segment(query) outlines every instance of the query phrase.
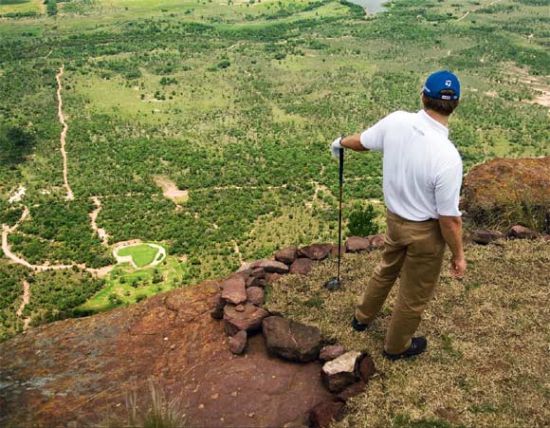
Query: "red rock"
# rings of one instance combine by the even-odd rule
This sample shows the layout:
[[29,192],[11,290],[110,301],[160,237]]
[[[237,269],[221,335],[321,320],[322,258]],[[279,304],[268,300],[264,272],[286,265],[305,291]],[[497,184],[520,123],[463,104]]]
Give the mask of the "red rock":
[[116,309],[89,317],[65,320],[30,329],[24,334],[0,343],[0,362],[2,382],[0,425],[17,427],[38,426],[47,427],[66,426],[73,421],[76,427],[104,424],[106,414],[125,422],[128,415],[124,405],[124,397],[131,391],[136,394],[137,403],[148,403],[151,397],[149,380],[170,399],[177,398],[185,417],[185,427],[280,427],[306,413],[318,403],[331,398],[329,392],[323,387],[319,374],[321,367],[319,362],[296,364],[268,355],[262,335],[250,336],[246,349],[246,358],[233,358],[228,348],[228,339],[218,322],[211,319],[209,312],[214,306],[219,289],[216,281],[178,289],[151,297],[137,304]]
[[267,311],[252,304],[247,302],[244,306],[244,310],[242,312],[238,311],[234,305],[229,304],[224,307],[224,326],[228,335],[232,336],[240,330],[245,330],[248,332],[254,332],[260,329],[262,320],[270,314]]
[[297,257],[297,248],[293,246],[292,247],[288,247],[280,250],[276,252],[274,256],[277,261],[284,263],[288,265],[291,265]]
[[524,226],[520,225],[516,225],[512,227],[511,228],[508,233],[508,237],[512,239],[535,239],[538,235],[538,233]]
[[472,232],[472,240],[476,243],[482,245],[486,245],[496,240],[505,237],[502,233],[497,231],[483,230],[478,229]]
[[319,358],[320,360],[325,362],[330,361],[344,354],[345,352],[345,348],[341,345],[329,345],[324,347],[323,347],[320,352]]
[[289,272],[289,267],[285,264],[281,262],[274,260],[261,260],[254,263],[252,267],[261,268],[267,273],[272,273],[285,274]]
[[328,257],[332,249],[332,244],[313,244],[308,246],[300,248],[298,251],[298,257],[304,257],[308,258],[312,260],[322,260]]
[[342,391],[350,385],[358,381],[359,377],[356,371],[358,361],[361,356],[361,353],[356,351],[351,351],[342,355],[331,361],[324,363],[321,374],[322,380],[328,390],[334,393],[338,393]]
[[226,301],[235,305],[237,305],[246,301],[246,286],[245,281],[242,275],[235,275],[225,280],[222,284],[222,292],[221,297]]
[[318,328],[283,318],[279,316],[272,316],[265,318],[262,322],[262,328],[263,334],[266,339],[266,345],[270,353],[292,361],[305,362],[312,361],[317,359],[321,345],[321,335]]
[[310,410],[310,426],[314,428],[328,428],[333,421],[338,421],[342,419],[344,415],[345,403],[339,399],[332,399],[320,403]]
[[376,372],[376,368],[373,360],[369,354],[363,354],[360,359],[358,366],[358,371],[361,378],[367,384],[369,380]]
[[247,297],[247,298],[249,302],[257,306],[261,306],[264,302],[264,291],[262,288],[258,287],[250,287],[246,289]]
[[[330,253],[330,257],[338,257],[338,244],[333,244]],[[343,256],[345,253],[346,252],[345,243],[341,246],[341,255]]]
[[497,158],[482,164],[472,167],[464,179],[462,188],[461,209],[467,211],[469,217],[475,224],[484,225],[490,225],[495,219],[506,219],[513,224],[522,222],[525,215],[519,207],[529,207],[529,216],[537,227],[542,229],[548,214],[548,189],[550,189],[550,156],[535,158]]
[[385,236],[384,234],[378,234],[369,237],[370,245],[370,250],[384,249],[384,244]]
[[265,286],[267,282],[265,278],[254,277],[252,276],[246,279],[246,286],[247,288],[252,287],[265,287]]
[[256,267],[251,270],[250,276],[256,278],[265,278],[266,272],[263,268],[259,267]]
[[311,271],[313,267],[313,262],[311,259],[307,258],[300,258],[295,260],[292,264],[290,268],[290,273],[293,274],[304,275],[308,275]]
[[345,243],[346,251],[352,253],[362,252],[370,250],[371,243],[369,237],[364,237],[352,236],[347,239]]
[[336,396],[345,402],[354,397],[365,392],[367,388],[367,384],[361,380],[354,383],[347,387],[341,392]]
[[242,330],[229,338],[229,348],[232,353],[238,355],[243,353],[246,347],[247,341],[247,335],[246,331]]

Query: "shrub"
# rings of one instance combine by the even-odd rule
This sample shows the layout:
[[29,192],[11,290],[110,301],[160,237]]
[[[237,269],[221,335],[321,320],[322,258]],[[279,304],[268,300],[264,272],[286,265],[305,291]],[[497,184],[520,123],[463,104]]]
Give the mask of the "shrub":
[[377,215],[373,207],[370,203],[366,208],[356,206],[349,216],[348,229],[350,234],[356,236],[363,236],[372,235],[378,233],[379,228],[375,221]]

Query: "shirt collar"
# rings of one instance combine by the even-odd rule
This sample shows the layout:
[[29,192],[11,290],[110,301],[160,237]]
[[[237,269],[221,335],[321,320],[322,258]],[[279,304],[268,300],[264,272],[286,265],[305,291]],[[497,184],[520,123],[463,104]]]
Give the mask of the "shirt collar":
[[425,110],[420,110],[417,114],[421,119],[433,129],[447,137],[449,132],[448,128],[428,115]]

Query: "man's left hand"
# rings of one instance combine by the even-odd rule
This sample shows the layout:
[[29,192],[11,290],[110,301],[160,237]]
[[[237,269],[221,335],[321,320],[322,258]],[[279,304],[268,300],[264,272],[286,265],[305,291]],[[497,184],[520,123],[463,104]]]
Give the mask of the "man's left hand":
[[339,137],[331,143],[331,150],[332,156],[338,159],[339,157],[340,150],[343,149],[343,146],[341,145],[342,137]]

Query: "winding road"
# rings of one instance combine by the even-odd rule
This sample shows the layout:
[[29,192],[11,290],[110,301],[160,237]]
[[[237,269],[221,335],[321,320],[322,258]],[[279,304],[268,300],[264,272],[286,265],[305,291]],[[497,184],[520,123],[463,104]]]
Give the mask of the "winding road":
[[65,119],[65,116],[63,112],[63,104],[61,92],[62,90],[62,86],[61,79],[64,73],[64,65],[62,65],[56,75],[56,80],[58,85],[57,89],[58,111],[58,115],[59,121],[63,127],[60,136],[60,140],[61,146],[60,150],[62,155],[63,161],[63,175],[64,185],[66,189],[66,200],[74,200],[74,195],[69,183],[68,178],[68,158],[66,150],[66,138],[68,130],[68,125]]
[[104,246],[108,246],[108,240],[109,236],[104,228],[99,228],[97,224],[97,218],[102,208],[101,202],[98,196],[94,196],[91,198],[94,203],[96,207],[89,215],[91,220],[91,226],[94,231],[98,236]]
[[[30,290],[30,284],[25,279],[23,282],[23,293],[21,305],[19,307],[16,313],[16,315],[20,318],[22,317],[24,308],[29,304],[30,300],[31,293]],[[31,320],[30,317],[25,317],[23,321],[23,329],[25,332],[28,328]]]

